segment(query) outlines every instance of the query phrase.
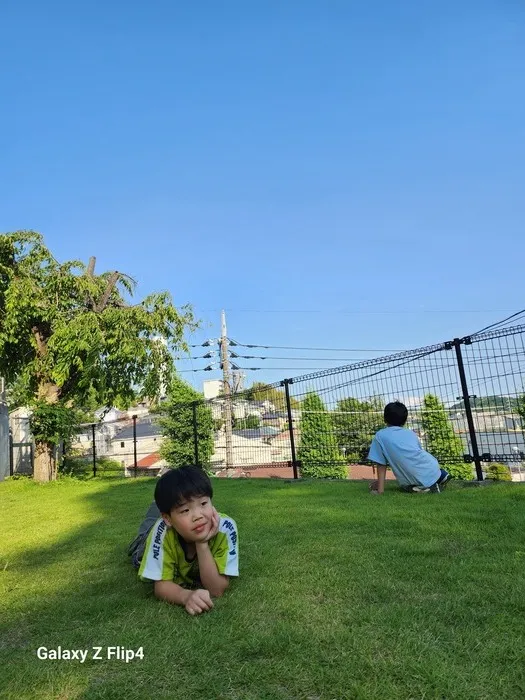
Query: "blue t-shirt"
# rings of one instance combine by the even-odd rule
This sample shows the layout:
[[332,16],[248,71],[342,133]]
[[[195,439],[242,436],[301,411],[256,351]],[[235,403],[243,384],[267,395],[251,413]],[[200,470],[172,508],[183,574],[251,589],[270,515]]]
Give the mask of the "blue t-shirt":
[[391,426],[378,431],[372,441],[369,453],[368,459],[378,464],[390,466],[398,481],[401,486],[418,485],[426,488],[433,485],[439,479],[441,474],[438,460],[423,449],[416,434],[412,431],[402,427]]

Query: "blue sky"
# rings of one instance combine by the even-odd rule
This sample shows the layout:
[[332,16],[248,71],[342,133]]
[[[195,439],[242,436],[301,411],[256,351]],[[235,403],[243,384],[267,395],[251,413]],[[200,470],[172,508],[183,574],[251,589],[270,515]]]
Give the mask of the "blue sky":
[[[220,308],[227,308],[230,336],[248,344],[371,349],[366,353],[272,352],[273,356],[373,357],[377,350],[396,350],[433,343],[473,331],[525,305],[523,289],[525,194],[525,4],[516,0],[429,2],[270,0],[258,3],[236,1],[69,3],[7,0],[0,10],[2,65],[0,231],[31,228],[41,231],[59,259],[97,257],[99,269],[120,269],[139,280],[138,296],[168,288],[177,304],[192,303],[204,327],[191,340],[196,343],[219,334]],[[300,375],[302,367],[327,367],[338,362],[266,360],[264,366],[294,368],[248,374],[248,382]],[[197,384],[217,373],[183,375]],[[205,366],[206,360],[178,363],[181,369]]]

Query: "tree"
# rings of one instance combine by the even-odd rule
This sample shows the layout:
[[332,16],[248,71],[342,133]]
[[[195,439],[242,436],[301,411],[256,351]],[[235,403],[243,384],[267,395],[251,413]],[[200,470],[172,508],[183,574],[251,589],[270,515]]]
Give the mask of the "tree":
[[339,451],[330,416],[318,394],[312,392],[307,395],[303,401],[300,425],[300,444],[298,452],[298,458],[301,462],[301,472],[303,476],[319,478],[347,478],[347,469],[345,461]]
[[378,430],[385,427],[383,419],[383,401],[376,397],[364,402],[351,397],[338,401],[336,410],[331,415],[338,446],[349,460],[357,462],[366,460],[369,448],[373,437]]
[[473,479],[472,467],[463,461],[465,450],[462,440],[455,432],[444,406],[437,396],[428,393],[424,398],[421,416],[421,423],[427,450],[444,466],[454,478],[469,480]]
[[[473,410],[501,410],[511,412],[517,410],[518,399],[514,397],[501,395],[490,395],[486,396],[471,397],[470,401],[470,405]],[[465,403],[462,398],[460,401],[452,406],[450,410],[461,409],[465,409]]]
[[166,439],[163,444],[160,451],[161,456],[174,468],[195,463],[195,432],[197,437],[198,459],[200,466],[207,466],[213,453],[214,443],[213,439],[214,425],[210,406],[204,402],[202,395],[177,376],[173,376],[168,393],[168,400],[162,404],[160,424]]
[[183,347],[183,331],[196,326],[189,306],[177,311],[168,292],[152,294],[134,306],[127,301],[133,294],[135,283],[131,278],[118,271],[95,274],[95,258],[91,258],[87,266],[78,261],[58,262],[44,244],[42,236],[34,231],[19,231],[0,235],[0,372],[12,388],[12,397],[17,405],[28,405],[32,410],[31,424],[36,444],[34,471],[35,480],[45,481],[56,478],[55,445],[73,429],[74,409],[88,404],[129,406],[138,397],[156,397],[171,374],[173,364],[172,353]]
[[260,420],[258,416],[254,415],[250,415],[243,419],[234,419],[233,423],[233,428],[237,430],[241,430],[256,429],[260,428]]
[[[280,412],[285,412],[287,411],[285,391],[260,382],[255,382],[252,386],[244,392],[245,398],[250,401],[255,401],[259,402],[268,401],[274,405],[275,409]],[[299,409],[302,403],[290,396],[290,404],[292,409]]]

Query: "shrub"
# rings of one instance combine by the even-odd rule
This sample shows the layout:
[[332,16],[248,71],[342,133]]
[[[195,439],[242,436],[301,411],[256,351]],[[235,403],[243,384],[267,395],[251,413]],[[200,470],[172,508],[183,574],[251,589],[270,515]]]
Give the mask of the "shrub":
[[502,463],[489,463],[485,468],[486,477],[493,480],[498,481],[512,481],[512,477],[510,469],[508,466]]

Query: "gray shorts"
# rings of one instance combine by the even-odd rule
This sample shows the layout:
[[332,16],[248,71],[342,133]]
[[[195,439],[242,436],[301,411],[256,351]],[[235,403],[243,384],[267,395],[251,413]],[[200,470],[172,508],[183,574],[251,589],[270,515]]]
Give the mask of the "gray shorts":
[[139,528],[137,536],[130,544],[128,548],[128,554],[132,559],[132,564],[137,570],[139,567],[144,553],[148,535],[155,523],[161,516],[160,512],[156,504],[153,502],[149,508]]

